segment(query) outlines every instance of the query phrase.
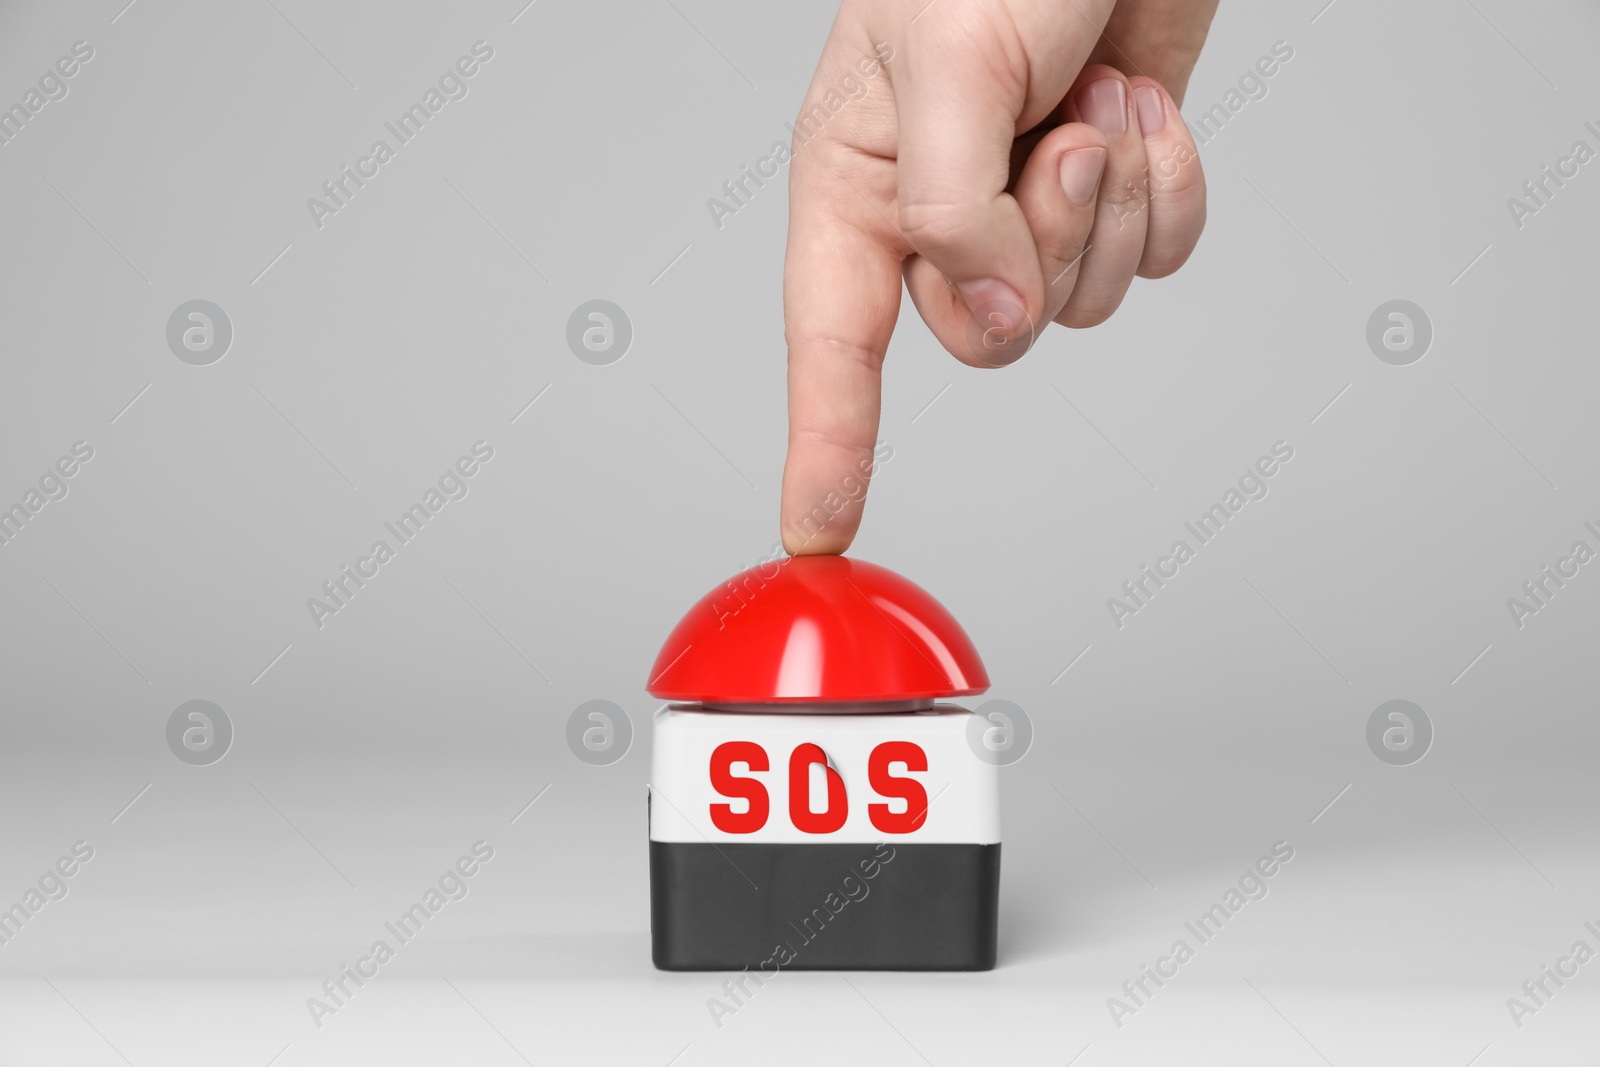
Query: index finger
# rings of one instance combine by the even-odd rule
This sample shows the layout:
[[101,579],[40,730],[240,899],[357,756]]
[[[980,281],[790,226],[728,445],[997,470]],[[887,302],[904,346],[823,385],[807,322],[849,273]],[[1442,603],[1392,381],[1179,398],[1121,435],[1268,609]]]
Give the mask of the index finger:
[[[901,289],[901,255],[862,221],[844,216],[837,191],[821,183],[829,164],[797,154],[791,173],[790,221],[784,271],[784,313],[788,360],[788,445],[780,507],[780,524],[784,548],[793,555],[843,553],[855,537],[872,471],[874,446],[880,417],[882,362],[898,315]],[[838,150],[817,143],[818,151]],[[843,198],[857,195],[845,188]]]

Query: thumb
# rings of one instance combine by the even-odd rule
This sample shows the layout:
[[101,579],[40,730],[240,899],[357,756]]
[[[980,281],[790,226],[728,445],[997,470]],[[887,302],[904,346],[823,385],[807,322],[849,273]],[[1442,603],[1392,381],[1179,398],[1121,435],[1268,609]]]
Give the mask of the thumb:
[[[907,242],[951,284],[940,308],[919,297],[919,310],[956,357],[974,366],[997,366],[1022,354],[1004,342],[1030,336],[1046,301],[1039,253],[1022,208],[1008,191],[1013,143],[1018,134],[1043,121],[1063,96],[1098,35],[1109,4],[1091,2],[1086,15],[1074,4],[936,3],[909,23],[896,95],[899,126],[898,165],[898,222]],[[968,336],[984,338],[983,344],[951,342]],[[977,321],[977,331],[954,329]]]

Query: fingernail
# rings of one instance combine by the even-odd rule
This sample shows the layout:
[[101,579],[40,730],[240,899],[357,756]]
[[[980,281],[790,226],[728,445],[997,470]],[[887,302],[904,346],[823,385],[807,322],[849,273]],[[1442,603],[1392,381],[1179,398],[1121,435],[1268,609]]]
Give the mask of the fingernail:
[[1142,134],[1147,137],[1157,134],[1165,128],[1166,121],[1162,94],[1151,86],[1142,86],[1134,90],[1134,96],[1138,119]]
[[1103,148],[1095,147],[1068,152],[1062,158],[1060,165],[1060,179],[1063,190],[1070,201],[1080,205],[1088,203],[1096,192],[1104,164],[1106,152]]
[[1080,95],[1079,108],[1084,120],[1094,126],[1110,139],[1121,136],[1126,130],[1127,116],[1125,83],[1115,78],[1108,78],[1092,83]]
[[1007,334],[1018,327],[1025,316],[1024,299],[1013,287],[997,279],[989,278],[957,283],[957,288],[970,311],[976,316],[981,316],[986,327],[995,327]]

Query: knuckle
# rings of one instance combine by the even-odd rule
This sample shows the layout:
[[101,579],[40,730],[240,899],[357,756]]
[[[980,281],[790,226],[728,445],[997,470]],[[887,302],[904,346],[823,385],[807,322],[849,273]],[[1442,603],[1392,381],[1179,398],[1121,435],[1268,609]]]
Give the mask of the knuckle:
[[1046,278],[1052,287],[1058,287],[1063,284],[1070,286],[1078,274],[1083,256],[1084,244],[1082,240],[1057,239],[1052,241],[1045,249],[1046,266],[1050,271]]
[[1148,252],[1138,269],[1138,276],[1148,279],[1157,279],[1167,277],[1175,273],[1186,263],[1194,248],[1192,243],[1177,247],[1160,249]]
[[1203,190],[1205,183],[1199,155],[1186,144],[1181,143],[1170,149],[1152,157],[1147,170],[1152,187],[1160,191],[1177,194],[1196,189]]
[[1187,262],[1195,248],[1203,231],[1206,217],[1206,206],[1203,198],[1161,198],[1155,200],[1151,238],[1148,242],[1138,270],[1139,276],[1152,279],[1165,277],[1174,273]]
[[900,204],[898,215],[901,230],[911,242],[919,248],[943,249],[962,246],[976,236],[981,213],[974,208],[948,201],[918,200]]
[[1071,329],[1085,329],[1100,325],[1109,319],[1112,313],[1112,309],[1096,308],[1067,308],[1054,320],[1059,324]]
[[1150,280],[1156,280],[1168,277],[1181,268],[1187,256],[1175,258],[1156,258],[1141,265],[1138,271],[1138,276]]
[[1143,205],[1148,199],[1151,188],[1151,180],[1147,167],[1136,176],[1123,177],[1121,181],[1112,181],[1102,182],[1100,189],[1100,202],[1107,205],[1122,206],[1135,204]]
[[854,362],[872,373],[881,370],[885,355],[884,350],[874,344],[842,336],[832,330],[802,328],[791,323],[786,325],[785,332],[786,344],[791,352],[803,347],[827,351],[832,356]]

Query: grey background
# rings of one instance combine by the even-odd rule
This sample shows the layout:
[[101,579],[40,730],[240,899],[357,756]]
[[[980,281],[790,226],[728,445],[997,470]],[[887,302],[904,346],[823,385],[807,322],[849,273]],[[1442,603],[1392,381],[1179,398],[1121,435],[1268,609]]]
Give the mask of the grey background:
[[[0,555],[0,901],[9,906],[78,839],[96,855],[0,954],[0,1064],[967,1062],[1593,1064],[1600,963],[1591,963],[1519,1030],[1504,1002],[1600,920],[1593,665],[1600,583],[1589,566],[1519,631],[1504,602],[1600,519],[1594,451],[1594,256],[1600,164],[1590,164],[1519,230],[1505,202],[1600,120],[1593,5],[1483,0],[1224,2],[1183,111],[1193,121],[1280,39],[1296,54],[1202,151],[1211,188],[1208,233],[1180,275],[1136,287],[1111,323],[1081,334],[1052,329],[1014,369],[978,373],[944,355],[907,304],[886,368],[883,466],[854,553],[907,574],[945,602],[977,641],[1001,697],[1027,708],[1037,736],[1028,758],[1006,770],[1001,967],[982,975],[784,974],[718,1030],[705,1009],[724,976],[658,974],[649,966],[644,804],[649,752],[646,670],[668,629],[704,590],[771,550],[784,445],[780,278],[787,192],[774,182],[717,230],[704,201],[787,133],[832,18],[830,6],[639,0],[624,4],[200,2],[8,4],[0,16],[0,99],[9,104],[80,38],[96,56],[0,155],[4,224],[0,498],[7,507],[80,438],[96,456]],[[480,838],[497,854],[426,930],[319,1031],[304,1001]],[[1280,438],[1296,458],[1121,631],[1104,603]],[[1138,1014],[1116,1028],[1105,1003],[1279,839],[1296,858]],[[496,457],[321,631],[304,604],[480,438]],[[480,38],[495,57],[339,214],[315,229],[304,204]],[[566,717],[590,698],[626,707],[637,737],[619,763],[588,767],[566,749]],[[1396,697],[1426,709],[1436,738],[1420,763],[1390,767],[1366,747],[1367,716]],[[224,707],[236,736],[221,762],[190,767],[165,747],[167,717],[192,698]],[[635,333],[625,359],[591,367],[565,347],[568,314],[593,298],[625,307]],[[1368,314],[1393,298],[1422,305],[1435,329],[1426,359],[1391,367],[1366,348]],[[195,368],[167,350],[167,316],[193,298],[220,304],[235,330],[225,359]]]

